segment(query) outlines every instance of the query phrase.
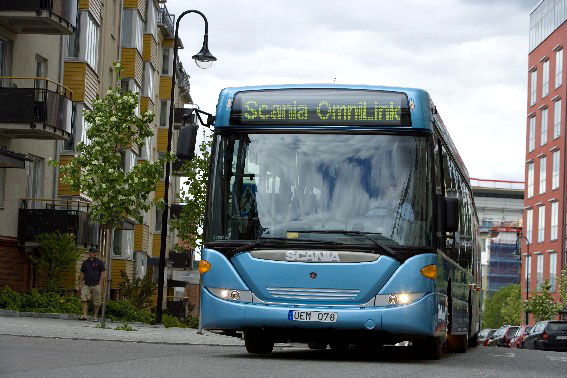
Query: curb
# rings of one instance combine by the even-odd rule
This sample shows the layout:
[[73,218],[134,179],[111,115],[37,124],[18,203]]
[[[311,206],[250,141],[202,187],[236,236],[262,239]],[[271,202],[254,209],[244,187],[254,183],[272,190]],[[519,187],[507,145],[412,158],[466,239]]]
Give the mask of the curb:
[[[51,313],[27,312],[20,312],[12,310],[0,310],[0,317],[22,317],[45,318],[53,319],[72,320],[78,320],[81,315],[73,314]],[[112,322],[111,318],[106,320],[109,322]]]

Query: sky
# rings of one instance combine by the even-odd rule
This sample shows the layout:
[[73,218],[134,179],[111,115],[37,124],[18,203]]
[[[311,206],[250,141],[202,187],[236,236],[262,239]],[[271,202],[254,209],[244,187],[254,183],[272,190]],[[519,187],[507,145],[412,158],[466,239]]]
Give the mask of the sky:
[[205,13],[209,23],[209,49],[219,60],[208,70],[199,69],[190,58],[201,49],[204,28],[203,19],[192,13],[182,19],[179,33],[184,45],[180,59],[191,78],[191,92],[193,100],[203,110],[214,113],[219,93],[224,87],[254,85],[300,83],[337,83],[418,87],[429,92],[472,178],[524,181],[526,126],[529,15],[539,0],[409,0],[396,2],[377,0],[338,1],[334,0],[167,0],[169,13],[179,14],[188,9],[195,9]]

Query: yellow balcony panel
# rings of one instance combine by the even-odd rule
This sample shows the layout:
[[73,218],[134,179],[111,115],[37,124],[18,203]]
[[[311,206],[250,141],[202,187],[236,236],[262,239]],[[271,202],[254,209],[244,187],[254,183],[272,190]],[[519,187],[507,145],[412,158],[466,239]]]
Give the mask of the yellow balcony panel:
[[152,65],[154,69],[158,70],[158,45],[152,34],[144,34],[143,45],[143,52],[142,56],[144,61],[149,61]]
[[145,18],[146,12],[146,0],[124,0],[124,1],[123,5],[124,9],[138,9],[143,18]]
[[[153,235],[152,242],[152,249],[151,253],[152,257],[159,257],[160,252],[161,234],[157,233]],[[167,246],[169,245],[170,239],[169,234],[166,239],[166,259],[168,256],[168,250]]]
[[145,224],[136,224],[134,227],[134,251],[139,252],[148,252],[150,235],[149,234],[149,226]]
[[163,100],[167,100],[171,99],[171,92],[172,78],[169,76],[160,76],[159,94],[159,98]]
[[75,33],[77,16],[78,12],[76,0],[56,0],[48,1],[28,0],[0,0],[0,25],[18,34],[68,35]]
[[159,181],[156,186],[155,195],[156,199],[160,199],[164,198],[164,194],[165,184],[163,181]]
[[174,38],[166,38],[168,39],[164,39],[162,43],[162,47],[167,48],[173,48],[174,46]]
[[92,103],[96,98],[98,90],[98,76],[86,62],[73,62],[69,61],[64,63],[64,85],[70,89],[73,94],[71,99],[75,102],[84,102],[88,107],[92,108]]
[[166,128],[158,128],[157,133],[157,139],[156,148],[158,152],[166,152],[167,150],[168,129]]
[[101,25],[102,7],[102,0],[79,0],[79,9],[82,10],[89,10],[91,14],[100,26]]
[[[140,98],[140,109],[141,113],[144,113],[148,111],[152,111],[155,115],[155,105],[152,100],[148,97],[144,96]],[[154,122],[155,124],[155,120],[154,118]]]
[[[62,182],[62,176],[60,172],[59,171],[59,176],[58,195],[61,196],[79,196],[81,192],[77,191],[72,191],[70,185]],[[71,155],[61,155],[59,161],[61,165],[66,165],[70,163],[73,159],[74,157]]]
[[142,86],[143,64],[143,59],[142,57],[136,48],[122,48],[122,57],[121,61],[122,65],[122,77],[135,79],[138,85]]
[[111,275],[111,288],[117,289],[123,281],[121,275],[121,271],[126,272],[128,278],[132,279],[134,275],[134,262],[129,260],[122,259],[118,259],[112,258]]

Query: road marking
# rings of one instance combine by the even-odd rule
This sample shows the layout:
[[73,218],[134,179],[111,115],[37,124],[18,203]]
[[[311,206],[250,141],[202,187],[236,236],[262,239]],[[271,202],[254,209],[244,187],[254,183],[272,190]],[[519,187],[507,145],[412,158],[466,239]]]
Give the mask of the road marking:
[[496,357],[500,357],[515,358],[515,353],[513,352],[508,352],[510,353],[500,354],[491,354],[491,355]]
[[549,359],[553,361],[560,361],[567,362],[567,357],[551,356],[545,356]]

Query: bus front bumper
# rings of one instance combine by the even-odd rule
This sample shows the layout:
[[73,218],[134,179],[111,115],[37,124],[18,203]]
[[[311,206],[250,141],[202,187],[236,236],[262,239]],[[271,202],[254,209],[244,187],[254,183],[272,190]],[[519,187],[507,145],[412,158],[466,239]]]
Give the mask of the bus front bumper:
[[[427,294],[417,301],[406,305],[378,307],[342,307],[334,306],[302,305],[298,307],[291,305],[271,305],[252,303],[232,302],[218,298],[206,289],[201,289],[201,324],[203,329],[226,330],[239,330],[247,328],[280,328],[376,331],[401,335],[431,336],[436,335],[435,330],[439,329],[438,308],[438,295],[434,293]],[[337,314],[337,322],[296,321],[287,319],[290,310],[333,312]]]

